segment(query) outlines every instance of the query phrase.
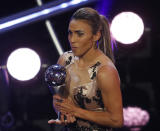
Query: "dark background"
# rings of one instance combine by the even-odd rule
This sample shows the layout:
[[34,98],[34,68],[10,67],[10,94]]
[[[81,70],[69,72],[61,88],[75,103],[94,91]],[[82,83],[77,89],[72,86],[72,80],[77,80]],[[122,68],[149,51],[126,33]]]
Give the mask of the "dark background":
[[[111,22],[114,16],[123,11],[132,11],[140,15],[144,21],[145,31],[140,40],[134,44],[129,46],[125,46],[122,44],[117,42],[116,47],[114,50],[117,68],[121,79],[121,85],[124,107],[131,106],[137,106],[148,111],[150,114],[150,120],[146,127],[141,128],[145,131],[151,131],[158,130],[159,118],[159,75],[158,71],[159,65],[159,47],[160,41],[159,8],[156,2],[157,1],[136,0],[114,0],[105,2],[101,0],[97,0],[99,1],[86,5],[95,8],[100,11],[101,7],[105,8],[104,13]],[[44,82],[44,72],[46,68],[42,68],[38,74],[32,81],[24,82],[20,82],[9,76],[10,81],[8,90],[10,94],[9,107],[7,107],[13,114],[15,120],[14,125],[7,130],[16,131],[22,130],[49,131],[53,130],[54,126],[48,126],[47,121],[52,118],[56,118],[56,115],[52,108],[52,96]],[[45,20],[41,20],[0,34],[0,65],[5,65],[9,54],[14,50],[20,47],[28,47],[34,49],[40,56],[42,64],[52,65],[56,63],[59,56],[57,51],[44,24]],[[67,31],[69,20],[72,14],[77,8],[71,10],[47,19],[50,20],[58,38],[65,52],[70,49],[67,38]],[[7,0],[1,1],[0,8],[0,20],[4,18],[23,11],[36,7],[37,5],[35,0]],[[4,78],[0,76],[1,86],[5,86]],[[53,1],[51,0],[43,0],[44,4]],[[4,105],[0,105],[0,109],[2,109]],[[123,128],[117,130],[128,130]]]

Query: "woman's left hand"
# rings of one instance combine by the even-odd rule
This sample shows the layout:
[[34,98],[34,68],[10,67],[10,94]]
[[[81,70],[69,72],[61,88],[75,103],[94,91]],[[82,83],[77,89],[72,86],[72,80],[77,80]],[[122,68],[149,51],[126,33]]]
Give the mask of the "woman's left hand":
[[66,125],[72,123],[73,123],[77,120],[76,119],[75,117],[70,115],[70,114],[65,115],[66,117],[65,119],[63,114],[61,114],[61,119],[60,120],[58,119],[52,119],[48,121],[49,124],[53,124],[62,125]]
[[58,110],[62,113],[66,115],[70,114],[74,116],[75,116],[75,115],[77,108],[73,102],[70,97],[66,99],[65,100],[64,98],[62,102],[58,102],[58,100],[55,104],[57,108],[58,106]]

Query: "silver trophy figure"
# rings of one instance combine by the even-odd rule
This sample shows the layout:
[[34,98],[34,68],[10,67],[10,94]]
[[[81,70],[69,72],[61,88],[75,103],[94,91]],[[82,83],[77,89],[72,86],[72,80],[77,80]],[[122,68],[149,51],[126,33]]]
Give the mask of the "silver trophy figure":
[[[66,71],[65,67],[62,66],[58,64],[54,64],[56,65],[50,65],[52,66],[48,67],[45,73],[45,81],[47,84],[50,90],[53,95],[56,94],[57,94],[64,98],[67,96],[66,86],[65,83],[66,75]],[[60,112],[58,112],[58,119],[60,119]],[[60,100],[59,102],[61,102]]]

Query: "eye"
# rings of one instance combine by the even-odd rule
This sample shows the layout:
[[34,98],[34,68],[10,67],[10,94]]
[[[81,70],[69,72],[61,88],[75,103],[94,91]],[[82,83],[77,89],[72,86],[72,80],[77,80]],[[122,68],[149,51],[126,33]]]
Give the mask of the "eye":
[[70,35],[73,33],[69,30],[68,33]]
[[85,34],[82,32],[77,32],[78,36],[83,36]]

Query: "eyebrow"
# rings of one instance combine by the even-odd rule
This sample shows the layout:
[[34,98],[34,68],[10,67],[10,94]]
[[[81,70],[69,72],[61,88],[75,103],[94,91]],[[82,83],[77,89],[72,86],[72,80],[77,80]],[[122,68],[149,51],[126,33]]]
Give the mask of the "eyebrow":
[[78,33],[84,33],[84,31],[78,30],[74,32]]
[[84,31],[80,30],[76,30],[74,31],[68,30],[68,32],[73,32],[80,33],[84,33]]

